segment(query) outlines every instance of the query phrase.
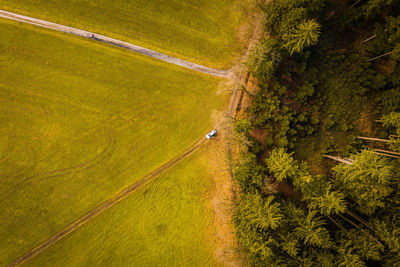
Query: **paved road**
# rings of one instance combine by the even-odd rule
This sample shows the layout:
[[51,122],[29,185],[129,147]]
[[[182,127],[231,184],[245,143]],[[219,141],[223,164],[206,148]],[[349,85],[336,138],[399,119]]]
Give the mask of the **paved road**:
[[34,18],[13,13],[2,10],[0,10],[0,17],[22,22],[59,31],[68,33],[110,44],[142,54],[148,56],[170,63],[190,69],[196,71],[219,77],[227,77],[229,74],[229,70],[220,70],[207,67],[163,54],[152,50],[109,37],[91,32],[50,22]]
[[164,164],[146,175],[136,182],[124,189],[116,195],[110,199],[101,204],[97,207],[87,213],[87,214],[71,223],[63,230],[59,232],[50,238],[46,240],[17,259],[13,262],[8,265],[10,266],[16,266],[21,264],[27,261],[43,251],[53,244],[72,232],[98,215],[107,209],[113,206],[130,195],[132,193],[136,191],[144,186],[161,174],[187,157],[193,153],[198,149],[206,142],[206,138],[202,138],[195,144],[185,151],[185,152]]

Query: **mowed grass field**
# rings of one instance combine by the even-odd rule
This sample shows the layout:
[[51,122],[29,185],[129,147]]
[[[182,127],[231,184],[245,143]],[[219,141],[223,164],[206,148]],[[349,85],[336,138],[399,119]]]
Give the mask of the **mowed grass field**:
[[41,0],[1,0],[0,5],[1,9],[26,15],[110,36],[168,54],[212,67],[225,68],[230,67],[237,62],[238,58],[244,51],[251,30],[248,26],[252,18],[249,14],[254,13],[254,0],[153,0],[149,1],[137,0],[95,0],[53,0],[49,1]]
[[209,206],[210,194],[213,186],[207,170],[207,154],[213,153],[209,142],[194,154],[174,167],[147,186],[98,216],[90,223],[83,226],[27,263],[28,266],[217,266],[213,258],[213,216]]
[[221,79],[214,78],[93,41],[24,24],[0,19],[0,237],[1,242],[0,265],[4,266],[20,256],[117,192],[183,151],[202,137],[212,126],[210,118],[213,111],[225,108],[227,97],[216,95]]

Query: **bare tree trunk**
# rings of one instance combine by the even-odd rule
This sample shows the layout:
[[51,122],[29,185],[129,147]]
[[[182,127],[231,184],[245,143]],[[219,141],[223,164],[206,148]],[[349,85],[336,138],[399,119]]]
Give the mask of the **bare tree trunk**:
[[357,138],[365,140],[377,141],[382,142],[391,142],[391,140],[385,139],[373,138],[367,137],[357,136]]
[[376,151],[385,153],[390,154],[396,155],[400,155],[400,153],[386,150],[380,149],[373,149]]
[[377,36],[375,35],[372,36],[364,40],[363,39],[363,43],[367,42],[375,38]]
[[394,158],[398,158],[399,160],[400,157],[398,156],[393,155],[389,154],[383,153],[372,151],[374,154],[386,156]]
[[243,84],[241,87],[241,91],[245,92],[246,93],[251,96],[255,96],[256,95],[247,90],[247,89]]
[[330,12],[328,16],[326,18],[327,20],[331,18],[335,13],[335,9],[334,11]]
[[360,2],[362,1],[360,0],[357,1],[350,6],[349,8],[351,8],[355,6]]
[[239,120],[231,116],[227,113],[226,112],[225,116],[233,121],[237,121]]
[[369,59],[366,61],[369,62],[375,60],[382,57],[387,56],[391,54],[392,54],[392,52],[388,52],[388,53],[383,54],[379,56]]
[[353,164],[353,160],[349,159],[343,158],[327,155],[322,155],[325,157],[339,162],[350,165]]
[[340,214],[336,214],[340,217],[352,225],[356,228],[363,232],[373,239],[374,240],[380,245],[383,247],[384,247],[384,245],[374,237],[367,232],[352,221],[345,217]]

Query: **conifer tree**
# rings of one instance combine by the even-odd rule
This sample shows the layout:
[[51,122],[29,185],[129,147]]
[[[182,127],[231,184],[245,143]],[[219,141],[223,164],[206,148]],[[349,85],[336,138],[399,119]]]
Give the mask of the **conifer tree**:
[[342,243],[345,242],[347,247],[351,248],[351,250],[355,252],[361,258],[367,260],[381,260],[381,253],[384,249],[384,247],[378,243],[368,235],[358,229],[348,229],[348,230],[343,229],[338,234]]
[[261,189],[263,181],[265,177],[265,168],[257,163],[256,155],[250,152],[242,153],[239,163],[234,173],[234,177],[240,186],[243,192],[247,193],[254,192]]
[[307,195],[305,195],[305,199],[308,201],[308,205],[309,209],[319,211],[321,214],[326,215],[337,214],[342,213],[346,210],[346,206],[345,197],[343,193],[336,191],[332,190],[332,184],[323,179],[316,180],[310,187],[308,192],[311,192]]
[[332,242],[328,230],[324,227],[325,223],[321,217],[316,215],[316,211],[310,211],[305,218],[300,218],[299,222],[299,226],[294,229],[294,235],[302,240],[306,246],[307,245],[317,246],[323,248],[329,248],[332,244]]
[[283,148],[277,148],[272,151],[270,156],[266,159],[266,163],[268,168],[274,175],[277,181],[281,181],[289,178],[293,178],[299,175],[299,168],[297,162],[293,158],[291,153],[286,153]]
[[283,46],[288,50],[291,55],[296,52],[299,53],[305,48],[316,44],[318,40],[320,34],[320,30],[321,26],[316,20],[312,19],[300,24],[294,29],[289,33],[285,34],[282,38],[284,42],[285,42]]
[[393,166],[389,163],[387,159],[375,154],[370,151],[365,151],[353,156],[354,161],[353,164],[339,164],[332,169],[335,175],[336,181],[342,192],[344,192],[353,198],[353,199],[359,206],[360,211],[366,214],[370,214],[374,213],[376,209],[385,207],[385,199],[393,190],[391,183],[394,173]]
[[392,127],[396,129],[395,130],[396,136],[391,135],[389,138],[391,142],[389,144],[390,149],[396,152],[400,152],[400,113],[394,112],[393,112],[388,115],[387,115],[382,118],[384,126],[388,127]]

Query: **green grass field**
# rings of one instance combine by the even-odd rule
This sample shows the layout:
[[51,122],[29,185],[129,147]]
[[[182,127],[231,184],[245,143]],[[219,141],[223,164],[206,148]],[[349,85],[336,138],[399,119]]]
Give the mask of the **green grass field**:
[[38,18],[103,34],[175,56],[213,67],[226,68],[231,66],[237,62],[238,56],[243,53],[248,39],[248,34],[251,30],[245,29],[251,19],[247,12],[252,13],[254,8],[254,0],[198,0],[194,1],[182,0],[153,0],[149,1],[133,0],[129,1],[123,0],[100,0],[96,1],[90,0],[71,1],[59,0],[44,1],[30,0],[3,0],[0,4],[0,8],[6,10]]
[[225,108],[226,97],[216,95],[221,80],[89,40],[6,20],[0,20],[0,60],[2,67],[0,74],[0,237],[1,242],[0,265],[5,265],[46,239],[118,191],[183,151],[206,133],[212,127],[210,117],[213,110]]
[[212,188],[212,184],[207,171],[207,154],[211,153],[209,143],[207,145],[139,191],[130,196],[117,205],[101,214],[92,221],[71,234],[31,260],[27,265],[36,266],[195,266],[217,266],[213,259],[212,224],[212,213],[209,207],[209,195]]

